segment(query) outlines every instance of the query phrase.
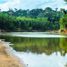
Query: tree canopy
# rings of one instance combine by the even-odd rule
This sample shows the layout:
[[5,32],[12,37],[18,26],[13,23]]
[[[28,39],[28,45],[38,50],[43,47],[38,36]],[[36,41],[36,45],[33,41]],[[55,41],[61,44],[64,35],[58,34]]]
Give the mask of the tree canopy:
[[42,9],[36,9],[28,10],[30,9],[26,10],[18,9],[15,8],[14,10],[10,9],[7,11],[1,11],[0,14],[0,28],[1,30],[10,31],[40,31],[55,30],[59,30],[61,26],[64,26],[64,23],[66,28],[67,19],[66,21],[67,18],[66,13],[63,12],[67,12],[67,10],[64,9],[62,13],[61,9],[59,12],[57,9],[57,7],[54,11],[52,8],[48,7],[46,8],[44,10]]

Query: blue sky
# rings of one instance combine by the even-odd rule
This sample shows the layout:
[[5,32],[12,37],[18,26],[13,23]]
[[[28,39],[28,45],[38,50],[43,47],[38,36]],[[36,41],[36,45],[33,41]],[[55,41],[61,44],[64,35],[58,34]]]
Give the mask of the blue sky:
[[45,9],[46,7],[50,7],[54,9],[56,8],[60,8],[58,9],[63,8],[67,9],[67,4],[64,4],[66,3],[62,0],[0,0],[0,9],[3,10],[8,10],[10,8],[15,9],[13,8],[22,9],[28,9],[41,8]]
[[4,3],[6,1],[4,0],[0,0],[0,3]]

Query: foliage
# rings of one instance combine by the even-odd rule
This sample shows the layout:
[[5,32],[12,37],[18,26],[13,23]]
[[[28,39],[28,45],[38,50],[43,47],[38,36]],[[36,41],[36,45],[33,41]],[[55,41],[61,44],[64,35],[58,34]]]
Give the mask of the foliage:
[[62,29],[66,28],[67,30],[67,14],[65,14],[60,20],[60,28]]
[[[48,7],[47,8],[43,10],[44,9],[39,9],[25,10],[19,9],[19,10],[15,8],[14,10],[10,9],[7,11],[1,11],[0,14],[0,28],[1,30],[10,31],[42,31],[53,30],[57,30],[61,28],[62,28],[62,25],[64,28],[64,24],[66,27],[67,21],[66,17],[67,18],[66,14],[65,17],[62,12],[63,11],[57,11],[57,7],[56,10],[52,10],[52,8]],[[65,9],[64,11],[66,11]]]
[[15,17],[11,16],[7,15],[9,14],[0,13],[0,29],[3,29],[7,31],[15,31],[16,28],[15,25],[16,22]]
[[67,2],[67,0],[63,0],[66,2]]

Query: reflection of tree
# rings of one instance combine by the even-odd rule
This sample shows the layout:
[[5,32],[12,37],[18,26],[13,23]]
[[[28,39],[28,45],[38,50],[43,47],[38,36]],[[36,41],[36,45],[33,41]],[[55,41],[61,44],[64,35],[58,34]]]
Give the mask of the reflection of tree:
[[24,52],[29,51],[30,51],[34,53],[44,53],[48,55],[50,55],[55,52],[58,52],[59,51],[62,56],[66,56],[65,55],[67,52],[67,45],[66,41],[67,43],[67,38],[27,38],[13,37],[6,37],[0,36],[0,38],[6,39],[6,41],[8,41],[12,43],[14,43],[14,45],[12,45],[13,48],[18,51],[26,51]]
[[60,44],[61,52],[60,50],[61,55],[63,55],[64,56],[67,52],[67,38],[61,38],[60,40]]
[[64,66],[67,67],[67,64]]

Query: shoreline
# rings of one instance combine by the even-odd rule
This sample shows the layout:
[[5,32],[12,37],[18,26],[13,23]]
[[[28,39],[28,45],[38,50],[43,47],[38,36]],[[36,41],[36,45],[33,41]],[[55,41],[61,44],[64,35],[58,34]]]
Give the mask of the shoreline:
[[67,38],[66,34],[67,36],[67,34],[60,33],[62,34],[55,32],[57,33],[53,32],[8,32],[4,33],[0,33],[2,34],[0,36],[4,36],[15,37],[26,37],[29,38],[27,37],[33,38],[31,37],[36,38]]
[[8,45],[12,45],[8,42],[2,41],[0,38],[0,67],[26,67],[26,66],[22,60],[21,62],[21,58],[20,60],[13,52],[14,52],[13,49]]

